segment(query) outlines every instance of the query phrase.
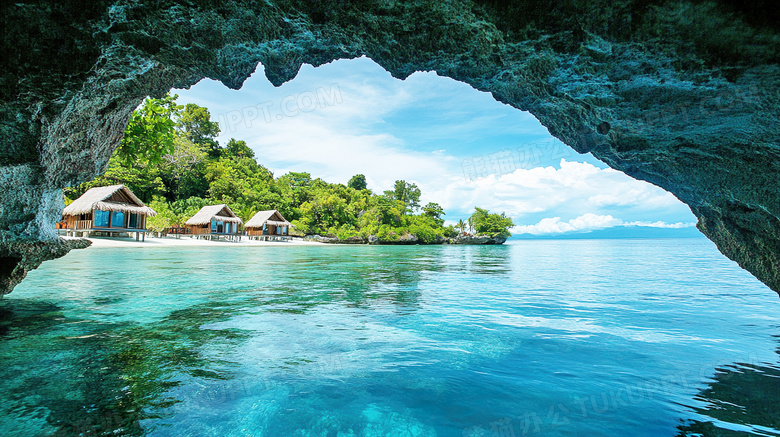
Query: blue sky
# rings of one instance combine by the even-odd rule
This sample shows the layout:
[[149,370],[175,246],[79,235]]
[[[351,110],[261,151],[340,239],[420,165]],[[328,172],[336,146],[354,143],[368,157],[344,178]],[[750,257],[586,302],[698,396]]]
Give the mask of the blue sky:
[[651,227],[680,228],[693,226],[696,220],[686,205],[659,188],[611,169],[590,155],[581,155],[552,137],[533,116],[495,101],[491,95],[431,72],[418,72],[401,82],[367,58],[338,61],[316,68],[305,64],[296,78],[276,89],[267,81],[260,66],[239,91],[229,90],[220,83],[205,79],[188,90],[175,90],[181,104],[192,103],[207,107],[221,128],[220,144],[226,144],[230,138],[243,139],[256,153],[258,161],[279,176],[289,171],[306,171],[329,182],[346,183],[353,174],[363,173],[374,192],[389,189],[397,178],[415,183],[423,190],[422,202],[434,201],[444,206],[448,222],[468,217],[476,206],[511,215],[517,225],[512,232],[536,235],[549,235],[630,226],[638,229]]

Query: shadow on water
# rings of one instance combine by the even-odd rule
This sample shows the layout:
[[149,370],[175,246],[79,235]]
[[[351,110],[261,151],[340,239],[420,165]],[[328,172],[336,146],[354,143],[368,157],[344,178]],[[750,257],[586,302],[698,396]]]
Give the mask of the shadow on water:
[[698,405],[692,407],[693,411],[701,417],[696,420],[688,421],[679,427],[678,437],[715,437],[758,436],[780,436],[780,409],[777,405],[777,398],[780,393],[780,361],[776,364],[763,363],[759,364],[737,363],[716,369],[715,380],[693,398]]
[[[129,410],[128,406],[134,404],[131,393],[124,391],[118,374],[106,365],[108,353],[103,344],[107,337],[106,330],[86,321],[68,320],[61,308],[50,303],[32,300],[8,300],[0,303],[0,367],[0,388],[6,400],[2,411],[8,420],[0,426],[6,435],[49,435],[60,436],[83,435],[95,436],[106,435],[113,430],[120,430],[125,435],[141,435],[136,415],[123,413]],[[25,363],[30,367],[22,372],[18,367]]]
[[145,434],[140,421],[164,416],[166,408],[180,401],[165,397],[165,392],[180,384],[181,378],[225,379],[230,371],[230,366],[217,360],[200,358],[199,350],[212,342],[229,347],[247,336],[235,329],[212,330],[200,328],[205,324],[226,320],[235,314],[234,306],[219,302],[211,302],[174,312],[157,323],[144,325],[132,323],[105,323],[67,318],[59,307],[50,303],[31,300],[10,300],[0,303],[0,391],[6,399],[0,411],[7,420],[0,425],[3,435],[106,436],[110,435],[139,436]]
[[38,331],[46,331],[59,324],[64,317],[59,306],[52,303],[40,302],[16,301],[11,303],[7,300],[4,302],[0,302],[0,341],[5,338],[14,336],[18,334],[22,327],[26,334],[34,333]]

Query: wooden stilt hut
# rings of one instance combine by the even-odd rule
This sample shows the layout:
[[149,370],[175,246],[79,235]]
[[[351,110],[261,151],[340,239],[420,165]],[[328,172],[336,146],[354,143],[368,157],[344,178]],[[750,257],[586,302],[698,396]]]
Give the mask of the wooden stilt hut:
[[217,205],[209,205],[204,207],[188,220],[185,223],[188,229],[188,233],[197,238],[202,238],[215,239],[224,238],[228,240],[240,241],[241,235],[240,228],[243,222],[227,205],[223,204]]
[[280,214],[278,210],[266,210],[257,212],[246,224],[245,228],[250,239],[270,240],[285,240],[290,239],[289,235],[289,231],[291,224]]
[[113,185],[109,186],[91,188],[63,210],[63,222],[66,235],[75,236],[105,235],[112,236],[122,234],[135,234],[136,240],[145,240],[146,228],[146,217],[155,216],[156,212],[141,201],[125,185]]

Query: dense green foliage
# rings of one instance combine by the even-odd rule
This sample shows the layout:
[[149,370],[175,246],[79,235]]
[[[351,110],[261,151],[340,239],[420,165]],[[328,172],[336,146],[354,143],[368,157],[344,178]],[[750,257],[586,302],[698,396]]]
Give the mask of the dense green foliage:
[[[126,185],[143,201],[157,211],[157,216],[149,218],[147,224],[150,229],[158,231],[181,225],[202,207],[209,204],[225,203],[246,222],[259,210],[276,209],[291,222],[298,233],[335,236],[343,240],[357,237],[365,240],[370,235],[376,235],[382,243],[407,239],[410,233],[420,242],[431,243],[457,235],[455,227],[444,227],[444,209],[433,201],[420,208],[421,191],[416,184],[398,180],[390,190],[378,195],[367,189],[366,176],[359,174],[352,177],[347,185],[329,183],[303,172],[291,172],[275,178],[272,172],[256,162],[253,150],[242,140],[231,139],[223,148],[216,139],[220,132],[218,124],[212,121],[208,109],[192,104],[181,106],[175,104],[176,96],[167,96],[162,99],[148,99],[134,114],[127,128],[125,139],[110,161],[107,173],[94,181],[65,190],[66,196],[72,201],[91,187],[118,184]],[[481,220],[478,232],[499,232],[503,222],[489,215]]]
[[363,190],[367,188],[367,184],[365,176],[363,174],[359,174],[354,176],[350,179],[348,183],[348,187],[358,190]]
[[385,195],[391,198],[399,201],[404,204],[405,211],[410,212],[415,210],[419,207],[419,203],[421,192],[417,186],[418,185],[401,180],[395,182],[393,191],[385,191]]
[[133,112],[126,128],[122,139],[115,155],[117,159],[126,165],[130,165],[137,159],[141,159],[151,163],[159,163],[162,156],[171,151],[174,147],[175,133],[175,122],[171,117],[183,108],[175,103],[175,98],[168,95],[161,99],[147,99],[141,107]]
[[511,235],[508,229],[514,226],[512,219],[503,213],[499,214],[491,213],[487,210],[476,207],[474,213],[469,220],[472,224],[474,229],[478,235],[485,235],[493,237],[498,237],[507,238]]

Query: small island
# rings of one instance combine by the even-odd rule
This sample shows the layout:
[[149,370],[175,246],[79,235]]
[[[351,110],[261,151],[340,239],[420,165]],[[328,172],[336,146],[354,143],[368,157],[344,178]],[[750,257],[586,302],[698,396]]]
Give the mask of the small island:
[[[306,172],[290,172],[278,177],[258,162],[255,152],[242,140],[232,139],[223,147],[216,139],[220,132],[218,122],[211,121],[209,109],[193,104],[179,105],[174,94],[159,99],[148,99],[133,113],[122,141],[112,156],[105,174],[93,181],[65,190],[65,204],[70,205],[89,191],[101,187],[126,187],[139,202],[155,212],[146,218],[145,227],[157,236],[174,235],[203,235],[207,230],[210,219],[198,220],[194,218],[225,210],[232,225],[224,225],[222,233],[236,238],[249,232],[241,226],[260,213],[272,212],[288,225],[278,227],[284,234],[316,242],[346,244],[503,244],[510,235],[509,230],[513,225],[512,218],[477,207],[469,218],[445,225],[443,208],[435,201],[420,205],[421,189],[414,183],[398,179],[390,189],[378,194],[367,188],[366,176],[359,174],[352,177],[346,185],[327,182]],[[250,230],[253,237],[263,237],[264,230],[262,226]]]

